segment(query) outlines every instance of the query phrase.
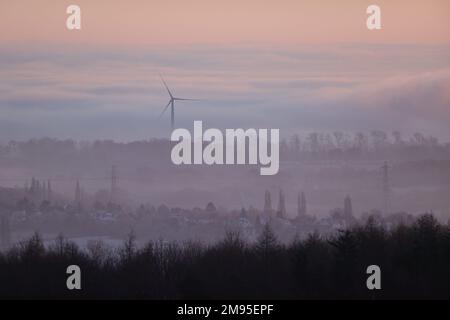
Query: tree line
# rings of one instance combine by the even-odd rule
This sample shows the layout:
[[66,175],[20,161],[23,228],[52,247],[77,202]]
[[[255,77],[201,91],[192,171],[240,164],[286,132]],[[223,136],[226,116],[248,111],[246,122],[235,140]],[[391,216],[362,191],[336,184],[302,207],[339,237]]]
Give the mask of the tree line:
[[[429,157],[436,158],[447,158],[450,154],[450,143],[439,142],[437,138],[417,132],[409,136],[402,135],[398,130],[391,133],[380,130],[374,130],[369,132],[361,132],[349,133],[341,131],[329,132],[312,132],[301,134],[294,134],[281,140],[280,145],[280,155],[283,160],[298,160],[321,159],[327,160],[370,159],[378,158],[383,159],[421,159]],[[23,164],[48,163],[54,166],[62,162],[66,164],[91,164],[93,160],[102,161],[113,158],[118,162],[125,161],[139,162],[139,158],[156,163],[165,163],[171,148],[170,141],[166,139],[153,139],[123,143],[110,140],[82,141],[43,138],[24,141],[10,141],[4,144],[0,144],[0,163],[9,164]]]
[[[265,225],[256,243],[245,243],[237,233],[230,231],[217,243],[206,245],[198,242],[168,243],[158,240],[139,247],[132,232],[121,247],[114,249],[99,241],[90,242],[86,249],[81,249],[74,243],[60,236],[50,245],[44,245],[41,237],[37,234],[0,254],[0,298],[56,298],[169,299],[343,299],[450,298],[450,229],[448,225],[442,225],[429,213],[417,218],[412,225],[401,225],[389,231],[377,224],[374,219],[368,219],[366,224],[352,227],[325,238],[315,232],[304,239],[295,238],[289,245],[280,243],[269,225]],[[81,268],[82,289],[70,291],[66,287],[66,267],[74,264]],[[381,268],[381,290],[368,290],[366,286],[366,267],[376,264]]]

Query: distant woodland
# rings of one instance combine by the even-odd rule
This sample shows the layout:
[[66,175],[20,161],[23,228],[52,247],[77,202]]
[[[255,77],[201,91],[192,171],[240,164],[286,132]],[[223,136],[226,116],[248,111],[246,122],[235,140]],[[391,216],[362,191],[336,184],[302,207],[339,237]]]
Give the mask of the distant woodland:
[[[288,244],[280,243],[268,224],[262,231],[256,243],[250,244],[242,241],[238,233],[229,232],[218,243],[207,245],[194,242],[173,243],[161,242],[150,242],[141,247],[137,246],[132,232],[120,248],[113,249],[100,242],[90,245],[87,250],[82,250],[62,236],[58,237],[52,245],[46,247],[38,234],[0,254],[0,298],[122,298],[153,299],[274,299],[359,298],[363,299],[424,298],[450,298],[450,226],[439,224],[431,214],[421,215],[411,226],[399,226],[389,232],[369,218],[366,224],[341,231],[333,236],[325,238],[313,233],[304,240],[296,240]],[[82,290],[69,291],[66,287],[66,267],[73,264],[80,266],[82,273]],[[373,264],[381,268],[381,290],[368,290],[366,286],[366,267]]]

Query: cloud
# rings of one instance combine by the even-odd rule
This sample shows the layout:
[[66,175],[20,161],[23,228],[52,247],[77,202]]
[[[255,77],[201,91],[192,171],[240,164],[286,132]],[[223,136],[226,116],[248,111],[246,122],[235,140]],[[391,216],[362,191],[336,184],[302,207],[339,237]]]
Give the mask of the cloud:
[[402,130],[406,132],[422,131],[428,134],[434,134],[449,139],[450,133],[448,126],[450,119],[450,69],[404,76],[397,76],[365,84],[356,85],[349,90],[337,87],[323,88],[310,92],[304,98],[305,105],[296,107],[289,105],[282,109],[295,109],[295,115],[291,119],[291,126],[297,124],[299,128],[324,130],[365,131],[376,129],[391,130]]
[[15,52],[0,48],[0,111],[2,115],[0,122],[0,134],[6,139],[25,136],[34,137],[43,135],[91,138],[112,136],[121,140],[140,139],[152,136],[167,136],[168,117],[157,118],[169,98],[157,74],[162,73],[174,94],[179,97],[200,98],[205,101],[176,104],[176,121],[179,126],[192,127],[192,120],[203,120],[210,126],[226,128],[253,126],[279,128],[285,134],[310,130],[343,130],[348,131],[382,129],[418,130],[450,138],[449,119],[450,48],[442,46],[380,45],[354,45],[341,46],[305,46],[273,48],[248,46],[222,47],[203,46],[175,48],[160,48],[149,51],[119,50],[111,51],[76,50],[71,52],[53,48]]

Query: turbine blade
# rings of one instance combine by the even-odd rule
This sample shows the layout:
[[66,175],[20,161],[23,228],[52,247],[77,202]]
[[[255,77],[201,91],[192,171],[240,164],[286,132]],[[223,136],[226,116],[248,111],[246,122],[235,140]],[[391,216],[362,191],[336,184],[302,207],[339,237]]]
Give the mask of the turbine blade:
[[174,100],[181,101],[204,101],[200,99],[194,99],[178,98],[174,98]]
[[160,73],[160,77],[170,97],[173,99],[173,95],[171,93],[168,87],[161,74]]
[[172,101],[171,99],[166,106],[165,106],[163,110],[159,116],[159,118],[161,118],[170,105]]

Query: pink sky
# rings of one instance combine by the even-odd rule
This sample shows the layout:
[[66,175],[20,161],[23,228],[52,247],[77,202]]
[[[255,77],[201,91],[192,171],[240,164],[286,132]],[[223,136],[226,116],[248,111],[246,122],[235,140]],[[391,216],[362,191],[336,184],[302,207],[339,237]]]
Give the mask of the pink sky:
[[[54,43],[69,42],[92,44],[119,45],[171,45],[208,43],[213,44],[264,43],[301,44],[306,43],[355,42],[450,43],[450,30],[448,20],[450,16],[450,0],[379,0],[375,1],[353,0],[304,0],[229,0],[225,1],[209,0],[129,0],[125,1],[89,0],[37,0],[33,1],[17,0],[12,1],[0,0],[0,44],[27,43]],[[82,10],[82,32],[69,32],[65,27],[66,7],[71,4],[78,4]],[[382,19],[383,31],[368,31],[365,25],[366,9],[369,4],[378,4],[382,10]]]

